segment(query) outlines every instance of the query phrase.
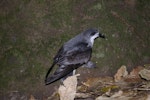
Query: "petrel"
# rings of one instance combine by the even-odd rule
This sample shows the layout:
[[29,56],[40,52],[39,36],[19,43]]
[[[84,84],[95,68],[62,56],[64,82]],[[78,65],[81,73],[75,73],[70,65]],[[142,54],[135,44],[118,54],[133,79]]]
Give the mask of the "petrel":
[[[88,29],[83,32],[79,34],[65,43],[64,44],[58,51],[56,55],[53,60],[53,63],[47,73],[45,77],[45,84],[47,85],[52,83],[58,80],[73,74],[73,71],[80,67],[81,66],[85,64],[89,67],[92,65],[90,59],[91,59],[92,49],[94,42],[95,39],[99,37],[104,38],[106,37],[102,34],[96,29]],[[54,73],[53,74],[49,76],[49,74],[52,70],[55,65],[57,65],[58,66]]]

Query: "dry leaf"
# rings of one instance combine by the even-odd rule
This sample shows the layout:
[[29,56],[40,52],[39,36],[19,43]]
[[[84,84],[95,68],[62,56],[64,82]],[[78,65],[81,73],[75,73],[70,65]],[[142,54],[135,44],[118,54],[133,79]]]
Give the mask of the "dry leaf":
[[139,72],[143,69],[145,69],[141,66],[139,66],[135,68],[130,72],[129,76],[132,77],[141,78],[139,76]]
[[77,76],[79,76],[79,74],[76,75],[68,77],[66,80],[64,80],[63,84],[65,85],[61,85],[58,90],[58,92],[60,96],[60,100],[74,100],[76,94],[77,80]]
[[125,65],[122,65],[120,68],[120,70],[119,68],[117,72],[114,76],[115,80],[114,78],[115,82],[119,82],[124,80],[122,79],[128,75],[128,73],[127,69]]
[[145,69],[141,66],[137,66],[139,67],[135,67],[130,73],[130,74],[125,77],[125,81],[128,82],[141,82],[142,80],[140,76],[139,77],[139,72],[143,69]]
[[146,100],[150,100],[150,95],[148,95],[146,99]]
[[140,71],[139,74],[143,79],[150,80],[150,70],[144,69]]
[[36,100],[34,96],[32,95],[30,95],[30,99],[28,100]]

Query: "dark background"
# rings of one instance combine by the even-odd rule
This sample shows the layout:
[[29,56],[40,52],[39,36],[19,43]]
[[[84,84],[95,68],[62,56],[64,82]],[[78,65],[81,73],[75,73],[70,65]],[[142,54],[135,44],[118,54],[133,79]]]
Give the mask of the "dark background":
[[107,40],[101,39],[97,39],[94,45],[93,52],[92,61],[96,63],[97,67],[96,69],[84,69],[81,73],[79,68],[78,73],[83,74],[79,78],[86,77],[96,77],[102,75],[113,75],[121,65],[126,65],[129,70],[139,65],[149,64],[150,62],[150,0],[1,0],[0,3],[0,97],[3,99],[9,99],[16,92],[19,96],[30,95],[35,95],[39,99],[50,96],[54,89],[57,83],[47,86],[44,85],[44,78],[47,71],[52,63],[52,60],[60,46],[65,42],[77,34],[89,28],[97,28],[107,36]]

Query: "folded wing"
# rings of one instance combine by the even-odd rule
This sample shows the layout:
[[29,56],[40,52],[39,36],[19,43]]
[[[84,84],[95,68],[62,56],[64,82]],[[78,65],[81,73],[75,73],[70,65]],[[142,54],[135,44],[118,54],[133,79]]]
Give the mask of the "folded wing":
[[[47,74],[46,77],[45,81],[46,85],[54,82],[66,76],[71,73],[72,73],[73,70],[76,69],[89,61],[91,57],[92,49],[93,48],[89,47],[87,43],[80,43],[78,44],[77,44],[73,46],[68,48],[68,50],[65,50],[63,46],[60,50],[59,50],[57,54],[54,58],[54,60],[55,64],[54,63],[53,64],[53,65],[50,69]],[[54,73],[55,74],[52,74],[49,78],[48,76],[50,72],[54,66],[56,63],[58,66],[59,64],[59,66]]]

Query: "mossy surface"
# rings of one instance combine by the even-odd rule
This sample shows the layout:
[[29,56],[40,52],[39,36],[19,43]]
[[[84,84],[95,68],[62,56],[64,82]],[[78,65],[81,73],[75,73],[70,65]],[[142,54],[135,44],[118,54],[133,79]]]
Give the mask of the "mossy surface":
[[26,92],[31,91],[44,90],[44,81],[45,75],[48,69],[52,63],[53,58],[60,47],[65,42],[77,34],[88,28],[92,28],[92,27],[100,29],[103,34],[105,34],[107,39],[96,39],[93,49],[92,60],[94,63],[95,61],[99,71],[93,73],[98,75],[102,74],[106,74],[113,75],[116,71],[121,65],[126,65],[129,69],[137,65],[142,65],[146,63],[150,63],[150,45],[149,47],[150,39],[150,23],[150,12],[149,0],[135,0],[135,4],[133,6],[130,2],[126,2],[118,0],[92,0],[94,1],[86,0],[54,0],[56,1],[48,0],[13,0],[9,1],[1,0],[4,1],[0,5],[0,69],[0,91],[5,92],[14,90]]

